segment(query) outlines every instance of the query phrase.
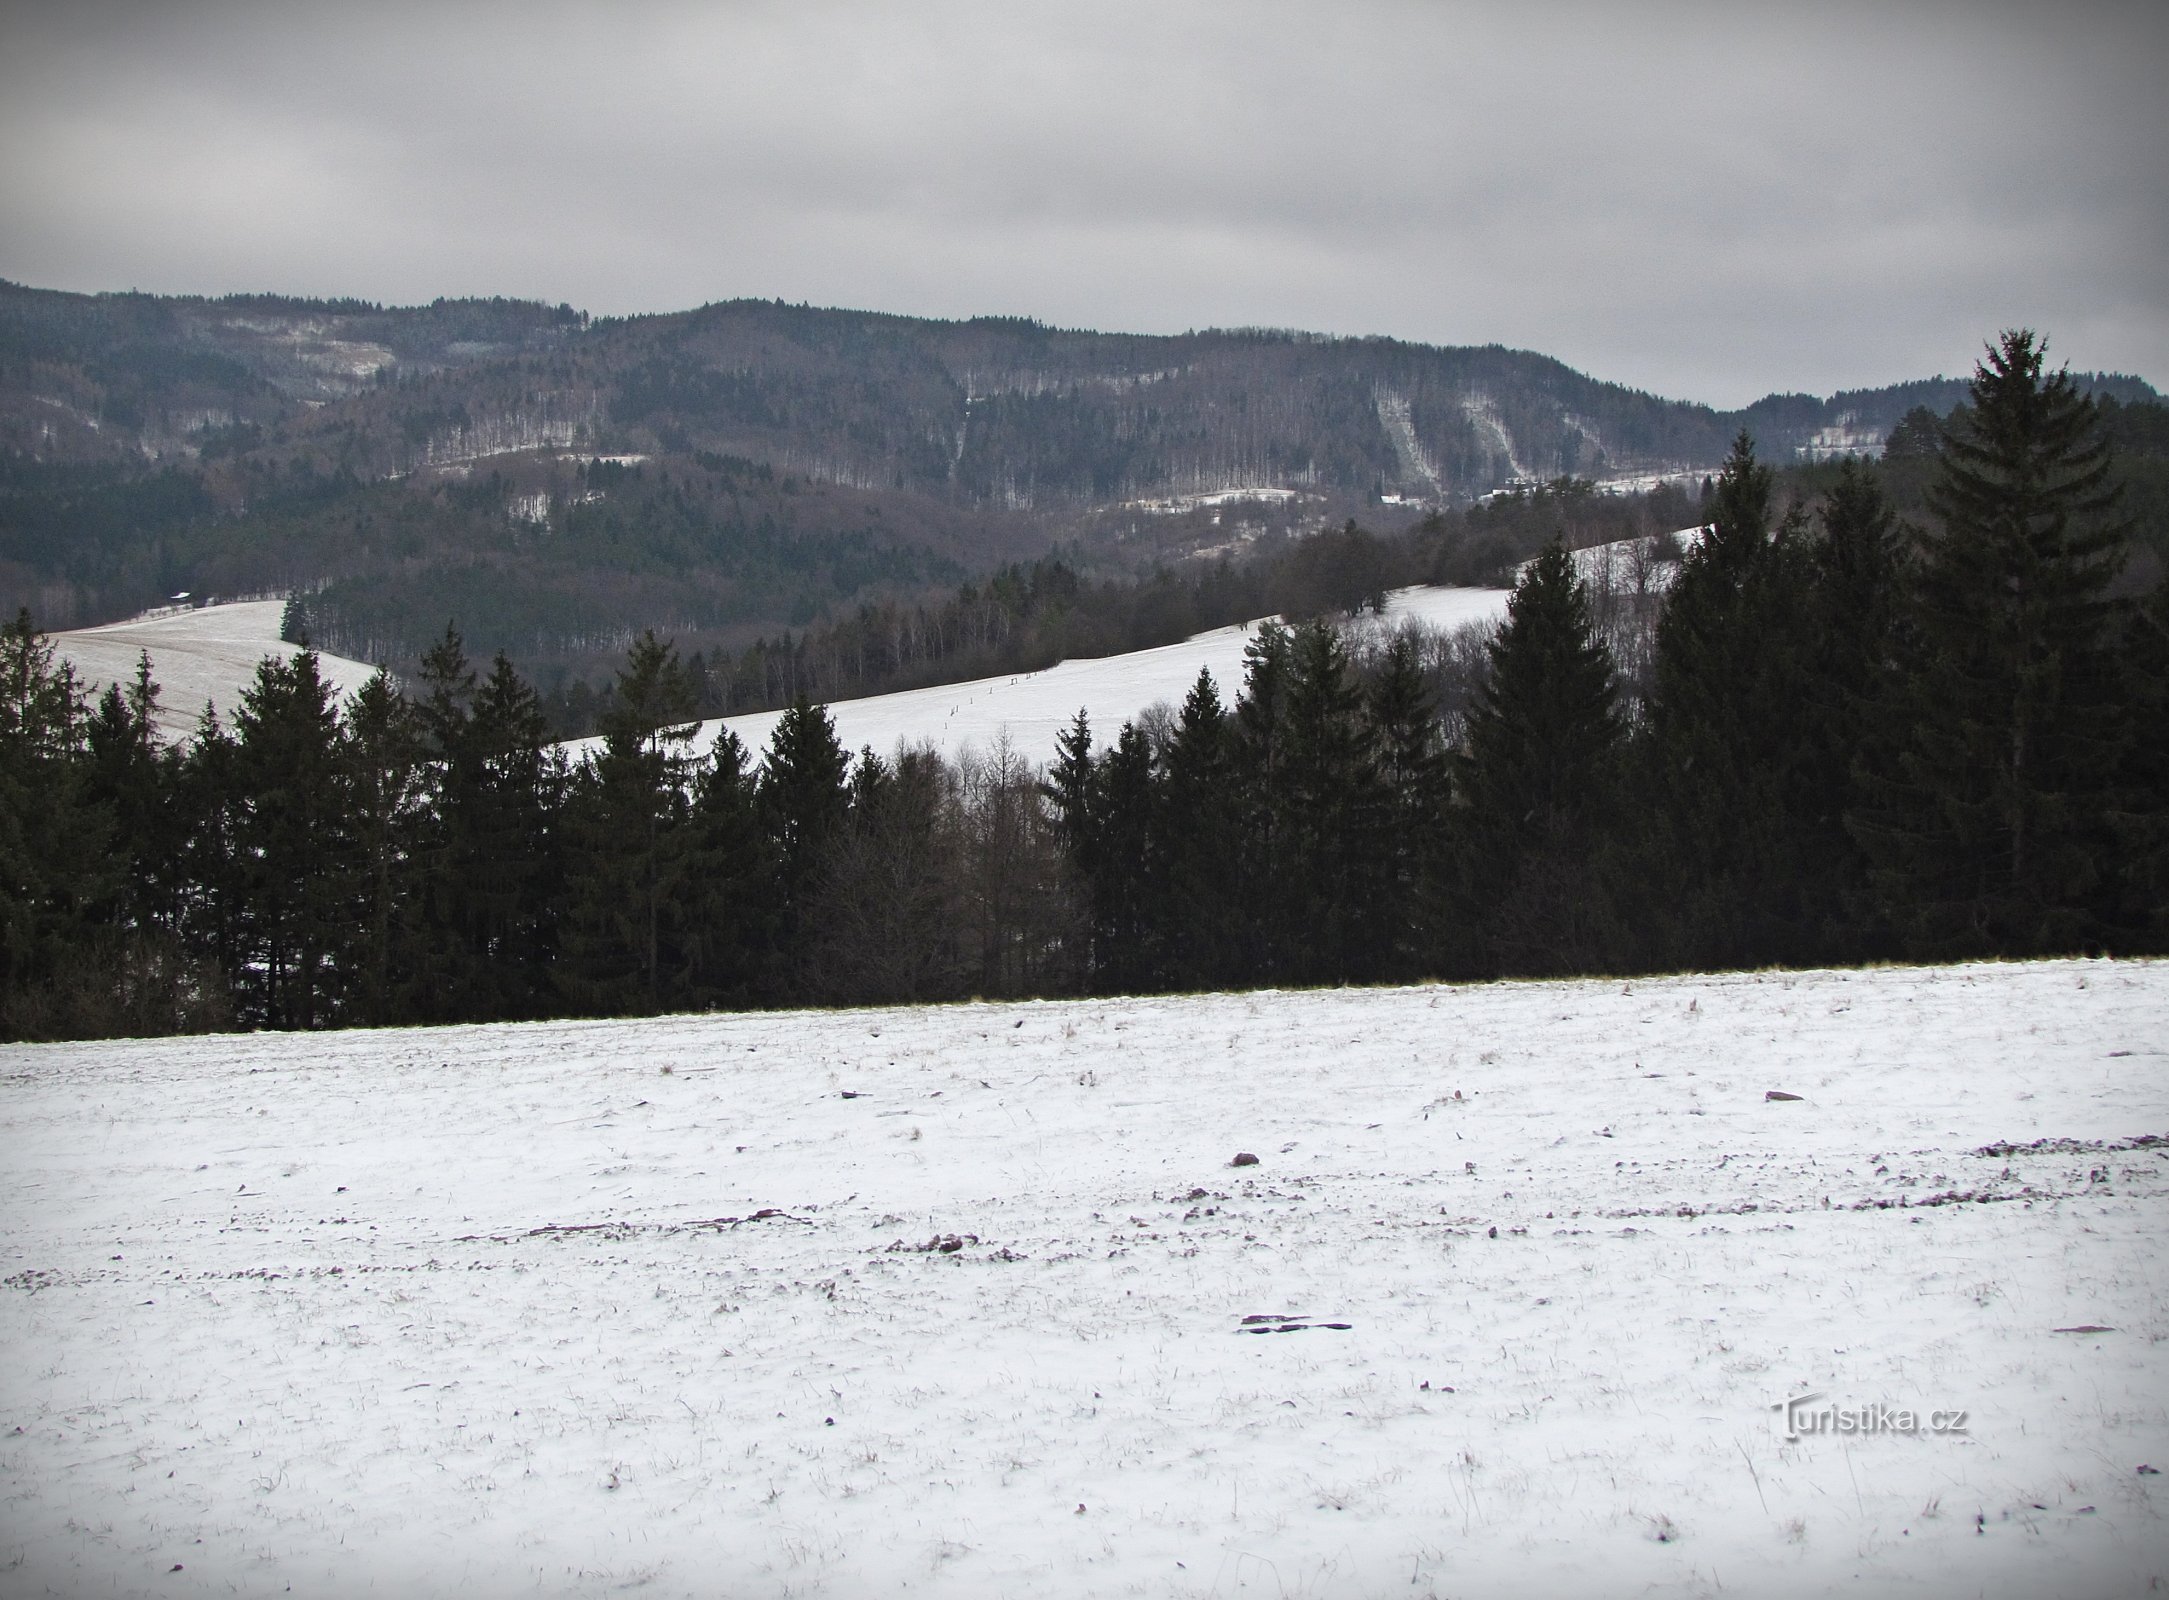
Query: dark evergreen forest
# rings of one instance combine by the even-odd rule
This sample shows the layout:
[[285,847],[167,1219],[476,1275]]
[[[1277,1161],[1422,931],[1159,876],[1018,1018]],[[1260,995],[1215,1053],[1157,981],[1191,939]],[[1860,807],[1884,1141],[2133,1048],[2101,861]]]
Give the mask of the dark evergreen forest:
[[[2116,459],[2148,452],[2149,410],[2087,397],[2020,331],[1992,347],[1956,412],[1905,418],[1881,465],[1833,464],[1788,496],[1743,431],[1698,513],[1709,526],[1651,615],[1646,659],[1622,659],[1622,633],[1557,538],[1520,572],[1508,618],[1454,698],[1407,634],[1360,646],[1327,618],[1261,629],[1239,686],[1199,678],[1176,713],[1109,730],[1076,723],[1044,774],[999,751],[959,769],[926,752],[846,753],[805,683],[760,763],[727,736],[711,759],[687,753],[692,723],[734,680],[645,634],[595,706],[601,749],[576,765],[551,745],[542,700],[502,653],[484,666],[447,630],[403,694],[381,674],[341,713],[309,652],[265,664],[228,726],[210,719],[177,751],[154,741],[150,673],[87,704],[26,613],[0,637],[0,1037],[42,1038],[241,1027],[309,1028],[733,1007],[1650,971],[2169,949],[2169,582],[2134,533],[2159,489]],[[1359,604],[1394,572],[1354,528],[1314,543],[1320,602]],[[1062,567],[1011,572],[1008,615],[1054,614]]]

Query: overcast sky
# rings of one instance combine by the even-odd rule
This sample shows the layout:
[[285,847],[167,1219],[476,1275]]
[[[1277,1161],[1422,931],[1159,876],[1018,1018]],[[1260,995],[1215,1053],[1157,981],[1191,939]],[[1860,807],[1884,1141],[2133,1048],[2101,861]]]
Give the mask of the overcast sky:
[[752,295],[938,316],[1002,313],[1113,331],[1261,325],[1538,349],[1602,378],[1728,406],[1777,389],[1822,392],[1969,369],[1982,343],[2005,325],[2034,325],[2072,367],[2133,371],[2169,388],[2169,32],[2160,6],[1475,4],[942,4],[98,5],[0,6],[0,277],[52,288],[207,293],[262,289],[407,303],[443,296],[510,294],[623,314]]

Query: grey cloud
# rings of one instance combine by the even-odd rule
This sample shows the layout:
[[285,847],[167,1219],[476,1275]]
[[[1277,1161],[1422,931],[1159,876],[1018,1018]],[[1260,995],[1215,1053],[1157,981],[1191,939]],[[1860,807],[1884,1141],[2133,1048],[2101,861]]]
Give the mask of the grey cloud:
[[2065,359],[2169,379],[2168,204],[2154,175],[2165,153],[2163,29],[2141,8],[1468,5],[676,6],[591,7],[43,9],[10,13],[0,95],[0,275],[57,286],[214,292],[261,287],[403,300],[463,293],[523,293],[620,313],[751,293],[947,316],[996,311],[1140,332],[1249,322],[1538,348],[1609,379],[1727,404],[1776,388],[1830,389],[1968,367],[1983,338],[2016,321],[2046,327]]

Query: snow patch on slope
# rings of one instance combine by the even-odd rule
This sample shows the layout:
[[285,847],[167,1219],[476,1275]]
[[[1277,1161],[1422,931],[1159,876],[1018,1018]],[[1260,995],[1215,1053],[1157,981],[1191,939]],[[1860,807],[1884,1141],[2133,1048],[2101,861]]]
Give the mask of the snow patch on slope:
[[1122,502],[1120,509],[1133,510],[1156,515],[1176,515],[1200,509],[1213,509],[1250,503],[1265,504],[1285,504],[1301,497],[1318,499],[1322,496],[1302,496],[1300,491],[1289,487],[1237,486],[1204,491],[1177,493]]
[[1424,449],[1414,430],[1409,399],[1397,392],[1381,388],[1374,393],[1374,404],[1379,421],[1399,460],[1401,482],[1422,482],[1435,494],[1442,490],[1442,478],[1436,463]]
[[[854,752],[867,747],[885,756],[900,743],[931,745],[952,762],[971,752],[989,753],[1003,737],[1025,761],[1044,766],[1057,758],[1057,739],[1083,708],[1098,745],[1110,742],[1122,726],[1158,702],[1180,703],[1202,669],[1211,672],[1224,703],[1232,704],[1243,683],[1243,655],[1258,626],[1255,622],[1204,632],[1177,644],[1109,657],[1070,661],[1039,671],[831,703],[828,708],[843,747]],[[1448,630],[1470,622],[1502,619],[1509,594],[1503,590],[1419,586],[1389,594],[1384,617],[1390,622],[1409,620]],[[692,748],[705,754],[725,726],[735,733],[757,763],[783,714],[772,710],[701,723]],[[567,746],[574,759],[601,746],[591,738]]]
[[502,414],[486,416],[464,425],[455,426],[430,439],[425,455],[426,465],[438,467],[456,465],[503,455],[541,449],[565,449],[586,435],[597,418],[593,406],[566,410],[546,403],[534,410],[518,409]]
[[[1700,526],[1657,535],[1640,536],[1586,547],[1569,552],[1569,560],[1578,579],[1599,592],[1618,594],[1660,593],[1668,589],[1678,576],[1680,559],[1700,545],[1708,529]],[[1533,565],[1534,557],[1517,567],[1517,579]]]
[[1534,481],[1534,476],[1518,456],[1513,440],[1490,397],[1479,391],[1471,391],[1460,397],[1463,411],[1491,456],[1505,459],[1513,478]]
[[[214,703],[227,723],[265,656],[288,658],[299,648],[279,639],[286,603],[276,599],[228,603],[50,635],[57,656],[72,664],[92,701],[108,683],[132,683],[141,652],[151,655],[153,680],[161,686],[160,738],[171,744],[192,737],[206,703]],[[369,664],[319,653],[320,672],[345,702],[375,672]]]
[[1796,449],[1800,459],[1814,461],[1834,460],[1852,456],[1868,459],[1880,459],[1887,437],[1885,432],[1863,422],[1857,412],[1849,410],[1839,414],[1831,423],[1810,433]]

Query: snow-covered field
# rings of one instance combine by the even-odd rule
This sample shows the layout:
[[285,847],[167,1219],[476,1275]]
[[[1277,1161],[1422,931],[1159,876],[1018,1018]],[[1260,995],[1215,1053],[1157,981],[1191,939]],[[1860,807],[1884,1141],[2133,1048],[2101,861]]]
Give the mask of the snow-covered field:
[[[153,679],[161,686],[161,735],[172,741],[192,736],[206,703],[212,701],[228,724],[264,656],[288,657],[297,648],[280,640],[284,601],[268,600],[230,603],[51,635],[57,655],[73,664],[93,701],[107,683],[133,681],[140,653],[150,653]],[[319,655],[321,674],[346,697],[358,690],[375,669],[366,664],[330,655]]]
[[[1067,661],[1037,672],[978,680],[834,703],[829,708],[840,742],[848,752],[868,747],[885,756],[901,742],[932,745],[953,762],[972,749],[986,755],[1005,734],[1013,750],[1028,762],[1042,766],[1056,759],[1058,735],[1085,709],[1097,743],[1111,742],[1121,726],[1161,700],[1178,706],[1202,668],[1211,672],[1225,702],[1232,704],[1243,684],[1243,656],[1257,623],[1208,631],[1177,644],[1109,657]],[[1391,592],[1384,615],[1390,623],[1412,618],[1444,629],[1504,619],[1508,590],[1423,587]],[[783,713],[764,712],[703,723],[693,744],[695,752],[708,751],[723,726],[732,729],[757,761]],[[576,754],[597,742],[580,740],[570,747]]]
[[[2146,1595],[2168,1570],[2169,1371],[2169,964],[2058,964],[1248,995],[0,1049],[0,1593],[35,1594],[649,1594],[715,1596]],[[1807,1392],[1823,1406],[1964,1414],[1963,1432],[1780,1435],[1772,1405]]]
[[[840,703],[831,708],[844,748],[889,753],[900,742],[931,743],[954,761],[970,749],[988,753],[1005,733],[1018,754],[1038,765],[1054,760],[1057,736],[1083,707],[1102,743],[1157,701],[1181,702],[1201,668],[1209,669],[1230,703],[1242,685],[1243,653],[1256,625],[1212,630],[1176,645],[1101,659],[1069,661],[1039,672],[980,680]],[[192,735],[207,700],[228,720],[264,657],[294,651],[279,639],[283,601],[238,602],[52,635],[57,654],[73,663],[92,700],[109,682],[132,680],[140,651],[149,651],[161,691],[162,733],[170,740]],[[1425,587],[1396,591],[1388,598],[1387,620],[1417,619],[1446,629],[1504,618],[1505,590]],[[758,760],[782,713],[768,712],[703,723],[694,748],[705,753],[722,726],[733,728]],[[346,698],[375,670],[365,663],[320,653],[321,670]],[[568,746],[575,756],[598,743],[588,739]]]

